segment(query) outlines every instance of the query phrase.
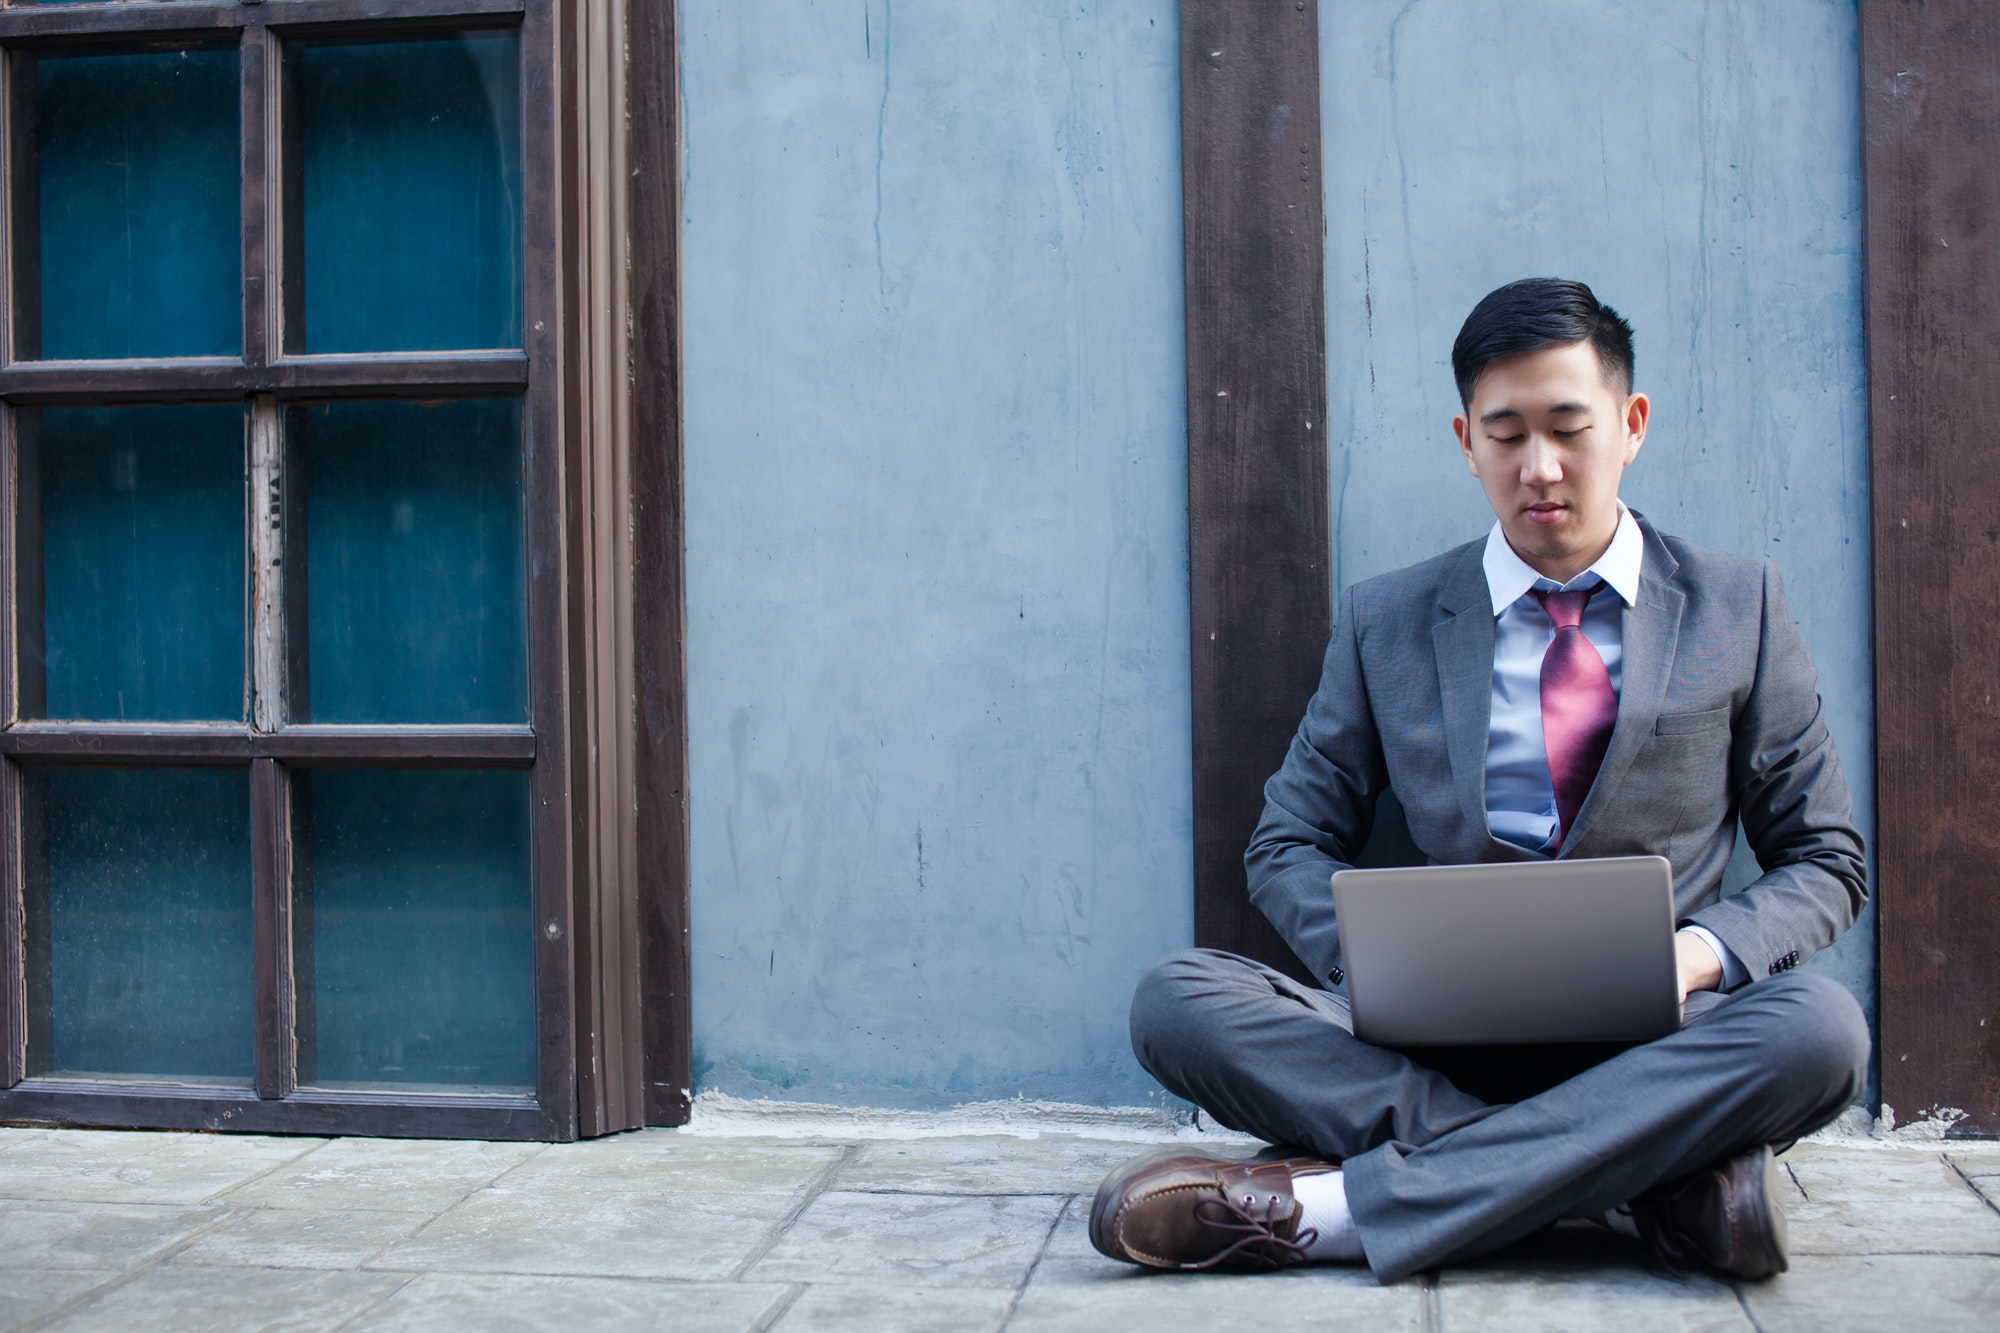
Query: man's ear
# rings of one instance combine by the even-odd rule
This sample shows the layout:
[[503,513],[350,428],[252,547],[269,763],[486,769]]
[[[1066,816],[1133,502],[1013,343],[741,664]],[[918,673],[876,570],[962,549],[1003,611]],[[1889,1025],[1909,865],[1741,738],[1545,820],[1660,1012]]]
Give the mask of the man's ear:
[[1477,478],[1478,472],[1470,442],[1470,428],[1469,417],[1462,413],[1452,416],[1452,429],[1467,463],[1469,472]]
[[1625,405],[1623,425],[1626,437],[1625,465],[1629,465],[1643,445],[1649,421],[1650,405],[1648,397],[1643,393],[1633,393],[1628,398]]

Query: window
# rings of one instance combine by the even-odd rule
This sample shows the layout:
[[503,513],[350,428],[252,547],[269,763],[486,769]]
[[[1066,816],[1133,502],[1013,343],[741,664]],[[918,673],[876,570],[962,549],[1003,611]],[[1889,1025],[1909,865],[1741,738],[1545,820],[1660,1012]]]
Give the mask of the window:
[[567,781],[564,466],[550,5],[536,0],[280,0],[234,6],[16,2],[0,10],[6,69],[7,355],[0,371],[6,586],[0,657],[0,846],[11,891],[0,898],[0,1120],[557,1138],[577,1132],[571,889],[576,795]]

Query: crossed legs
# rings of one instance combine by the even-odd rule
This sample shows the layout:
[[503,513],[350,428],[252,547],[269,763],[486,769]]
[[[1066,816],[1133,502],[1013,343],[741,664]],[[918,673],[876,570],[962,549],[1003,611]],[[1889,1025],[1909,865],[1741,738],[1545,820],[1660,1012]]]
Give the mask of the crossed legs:
[[[1684,1176],[1760,1144],[1789,1142],[1831,1121],[1860,1094],[1870,1042],[1860,1009],[1843,987],[1814,974],[1787,973],[1691,1006],[1689,1021],[1677,1034],[1624,1050],[1567,1077],[1529,1078],[1530,1094],[1507,1102],[1474,1095],[1482,1070],[1458,1070],[1460,1081],[1399,1051],[1371,1046],[1350,1034],[1343,1001],[1246,959],[1215,951],[1193,950],[1169,956],[1143,977],[1132,1004],[1132,1040],[1140,1063],[1168,1089],[1195,1103],[1225,1126],[1341,1163],[1349,1204],[1372,1270],[1383,1281],[1492,1250],[1556,1220],[1614,1209],[1652,1185]],[[1562,1058],[1558,1050],[1521,1053],[1528,1064]]]

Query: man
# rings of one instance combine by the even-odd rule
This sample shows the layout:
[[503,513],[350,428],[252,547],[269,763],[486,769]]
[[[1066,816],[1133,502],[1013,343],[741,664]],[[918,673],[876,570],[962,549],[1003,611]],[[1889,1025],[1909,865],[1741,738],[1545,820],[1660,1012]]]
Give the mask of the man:
[[[1806,649],[1769,563],[1710,551],[1662,534],[1618,500],[1619,479],[1644,442],[1650,403],[1633,389],[1631,327],[1580,283],[1537,278],[1500,287],[1470,313],[1452,350],[1462,409],[1452,429],[1498,520],[1486,538],[1346,591],[1319,682],[1246,854],[1250,895],[1326,990],[1224,952],[1194,950],[1168,957],[1140,982],[1130,1018],[1136,1055],[1149,1073],[1225,1125],[1284,1147],[1242,1164],[1171,1148],[1127,1163],[1098,1190],[1090,1233],[1102,1253],[1151,1267],[1274,1266],[1321,1260],[1366,1262],[1382,1282],[1486,1252],[1565,1218],[1589,1218],[1649,1240],[1661,1259],[1757,1278],[1785,1269],[1785,1222],[1772,1152],[1832,1120],[1863,1088],[1869,1041],[1859,1006],[1837,982],[1793,969],[1842,935],[1866,900],[1863,848]],[[1382,1049],[1351,1035],[1330,877],[1361,853],[1379,796],[1393,786],[1416,846],[1437,864],[1657,855],[1673,865],[1682,1029],[1630,1048]],[[1738,894],[1719,896],[1739,822],[1763,874]]]

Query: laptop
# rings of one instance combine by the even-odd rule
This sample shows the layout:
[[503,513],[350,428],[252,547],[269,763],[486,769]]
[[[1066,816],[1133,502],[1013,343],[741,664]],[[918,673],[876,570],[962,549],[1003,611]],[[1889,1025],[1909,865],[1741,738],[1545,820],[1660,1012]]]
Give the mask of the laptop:
[[1665,1036],[1680,1027],[1671,866],[1659,856],[1339,871],[1331,877],[1355,1036],[1388,1047],[1639,1041]]

